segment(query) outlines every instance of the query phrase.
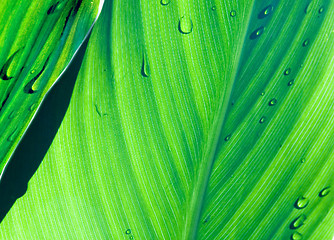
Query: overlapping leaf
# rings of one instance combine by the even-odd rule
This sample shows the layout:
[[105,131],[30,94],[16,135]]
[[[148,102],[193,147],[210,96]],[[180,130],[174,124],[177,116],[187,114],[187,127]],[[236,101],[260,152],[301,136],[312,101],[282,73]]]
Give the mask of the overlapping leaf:
[[93,1],[71,0],[23,1],[3,0],[0,4],[1,15],[0,20],[0,108],[0,171],[2,176],[4,168],[30,122],[45,94],[56,81],[68,64],[90,29],[98,13],[100,1]]

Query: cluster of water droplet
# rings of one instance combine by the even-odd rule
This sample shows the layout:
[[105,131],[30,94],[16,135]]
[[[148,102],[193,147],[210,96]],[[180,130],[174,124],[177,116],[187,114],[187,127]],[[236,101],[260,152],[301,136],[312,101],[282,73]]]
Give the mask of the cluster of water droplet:
[[[304,225],[306,218],[307,218],[305,214],[302,214],[296,218],[292,221],[290,225],[290,229],[295,230],[299,228],[303,225]],[[299,210],[301,210],[305,208],[309,205],[309,199],[305,198],[304,196],[300,196],[296,201],[294,204],[294,207]],[[318,196],[322,198],[328,195],[330,191],[330,187],[325,187],[319,192]],[[302,239],[303,238],[302,234],[296,231],[291,234],[291,239],[294,240]]]

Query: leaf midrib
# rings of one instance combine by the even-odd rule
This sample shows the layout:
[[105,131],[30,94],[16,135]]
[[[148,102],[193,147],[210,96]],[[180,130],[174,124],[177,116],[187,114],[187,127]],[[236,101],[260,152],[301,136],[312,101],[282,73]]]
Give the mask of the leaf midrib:
[[[184,228],[182,235],[182,239],[197,239],[197,235],[198,233],[200,220],[203,213],[204,202],[209,183],[209,180],[212,172],[212,168],[215,160],[216,153],[218,149],[218,142],[222,135],[222,129],[226,118],[226,114],[231,97],[232,90],[239,70],[241,67],[241,59],[246,39],[246,37],[252,13],[253,13],[254,0],[250,5],[246,27],[243,30],[242,38],[241,38],[239,51],[236,56],[235,66],[231,75],[231,80],[232,84],[225,83],[225,90],[220,98],[218,110],[213,121],[213,126],[208,136],[207,143],[204,149],[205,149],[202,159],[202,164],[199,168],[199,172],[196,184],[191,198],[190,207],[188,211],[189,215],[187,215]],[[191,221],[188,221],[189,217]]]

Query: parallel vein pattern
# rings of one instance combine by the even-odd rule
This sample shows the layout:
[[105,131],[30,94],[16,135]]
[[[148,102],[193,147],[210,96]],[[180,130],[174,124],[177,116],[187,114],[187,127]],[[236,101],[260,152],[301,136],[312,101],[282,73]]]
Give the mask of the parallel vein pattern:
[[[31,180],[26,194],[17,201],[0,226],[0,239],[41,239],[45,236],[55,239],[291,239],[301,236],[305,239],[332,239],[334,232],[329,228],[333,223],[333,195],[330,191],[333,184],[334,146],[333,45],[333,20],[334,4],[328,0],[306,1],[271,1],[264,5],[262,1],[212,1],[186,0],[110,1],[106,3],[92,34],[67,113],[57,134],[39,169]],[[18,231],[12,231],[14,224]]]

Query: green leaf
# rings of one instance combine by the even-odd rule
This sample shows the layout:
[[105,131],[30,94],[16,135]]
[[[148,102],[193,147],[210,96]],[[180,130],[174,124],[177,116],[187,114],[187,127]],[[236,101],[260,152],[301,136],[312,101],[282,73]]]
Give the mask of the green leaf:
[[265,4],[261,1],[143,1],[127,0],[123,1],[106,1],[100,17],[93,30],[67,112],[52,144],[36,173],[30,181],[27,193],[15,203],[0,226],[0,238],[11,239],[260,239],[333,239],[334,196],[332,192],[334,161],[334,96],[334,62],[333,29],[334,3],[328,0],[314,1],[274,1]]
[[2,177],[4,169],[22,136],[25,132],[45,95],[62,73],[83,41],[92,25],[99,11],[99,1],[66,0],[24,1],[2,0],[0,4],[1,15],[0,20],[0,104],[0,140],[1,144],[0,151],[0,172]]

